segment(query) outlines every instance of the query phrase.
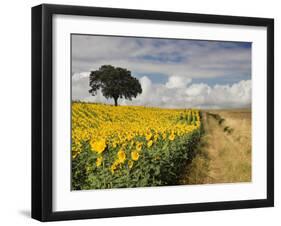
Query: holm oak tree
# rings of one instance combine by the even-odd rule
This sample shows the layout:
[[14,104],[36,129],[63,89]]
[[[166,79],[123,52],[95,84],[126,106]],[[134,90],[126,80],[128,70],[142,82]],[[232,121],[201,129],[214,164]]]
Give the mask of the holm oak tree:
[[125,68],[115,67],[111,65],[102,65],[98,70],[90,72],[89,80],[89,84],[91,88],[89,91],[92,95],[96,95],[98,90],[101,89],[102,94],[107,98],[113,98],[115,106],[119,105],[118,104],[118,99],[121,98],[132,100],[133,96],[135,98],[137,95],[142,93],[142,88],[137,78],[131,76],[131,72]]

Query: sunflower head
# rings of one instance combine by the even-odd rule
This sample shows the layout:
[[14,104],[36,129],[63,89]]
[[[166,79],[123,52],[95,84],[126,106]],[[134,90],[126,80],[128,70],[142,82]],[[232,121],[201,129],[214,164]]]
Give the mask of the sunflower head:
[[116,161],[111,165],[110,169],[112,173],[113,174],[117,168],[119,163]]
[[141,151],[142,147],[142,143],[138,142],[136,145],[136,149],[137,151]]
[[101,156],[97,158],[96,161],[96,166],[98,167],[102,164],[103,158],[102,156]]
[[131,169],[133,166],[134,163],[131,159],[130,161],[129,159],[128,164],[129,169]]
[[124,150],[120,149],[117,154],[119,163],[124,163],[125,159],[126,159],[126,155]]
[[91,150],[97,152],[99,154],[100,154],[105,150],[106,146],[106,141],[105,139],[101,139],[99,140],[91,140],[90,142]]
[[150,147],[152,146],[153,142],[151,139],[149,142],[148,140],[147,146]]
[[169,137],[169,140],[173,141],[175,138],[175,134],[173,133],[171,133]]
[[137,161],[139,159],[139,155],[138,151],[134,150],[136,151],[132,151],[131,154],[131,156],[132,160]]
[[153,134],[149,131],[150,132],[147,132],[145,136],[147,141],[151,139],[152,135]]

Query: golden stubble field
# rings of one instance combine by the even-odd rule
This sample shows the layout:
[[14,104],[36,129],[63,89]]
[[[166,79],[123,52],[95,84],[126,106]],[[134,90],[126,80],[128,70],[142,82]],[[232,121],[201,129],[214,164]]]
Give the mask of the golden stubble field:
[[190,164],[186,167],[186,173],[183,179],[183,184],[204,184],[223,183],[246,182],[250,182],[252,169],[251,164],[252,149],[251,144],[251,111],[248,109],[235,109],[231,110],[207,110],[202,112],[202,122],[205,132],[198,147],[197,154]]

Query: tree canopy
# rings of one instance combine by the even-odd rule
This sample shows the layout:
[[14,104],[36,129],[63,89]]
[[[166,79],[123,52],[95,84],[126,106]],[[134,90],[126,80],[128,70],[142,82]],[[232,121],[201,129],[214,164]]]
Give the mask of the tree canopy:
[[102,94],[107,98],[113,98],[116,107],[119,103],[117,102],[119,98],[124,98],[130,100],[134,97],[135,99],[137,95],[142,93],[142,89],[138,79],[132,76],[130,71],[126,69],[118,67],[115,67],[111,65],[102,65],[98,70],[90,72],[89,83],[91,88],[89,91],[92,95],[96,95],[98,90],[101,89]]

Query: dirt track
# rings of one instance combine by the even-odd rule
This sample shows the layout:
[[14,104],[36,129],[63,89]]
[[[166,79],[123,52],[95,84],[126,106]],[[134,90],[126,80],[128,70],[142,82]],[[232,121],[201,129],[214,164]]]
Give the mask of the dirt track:
[[197,151],[197,154],[187,168],[183,183],[187,184],[225,183],[238,182],[247,182],[251,181],[251,112],[229,111],[216,112],[203,112],[202,119],[205,131]]

